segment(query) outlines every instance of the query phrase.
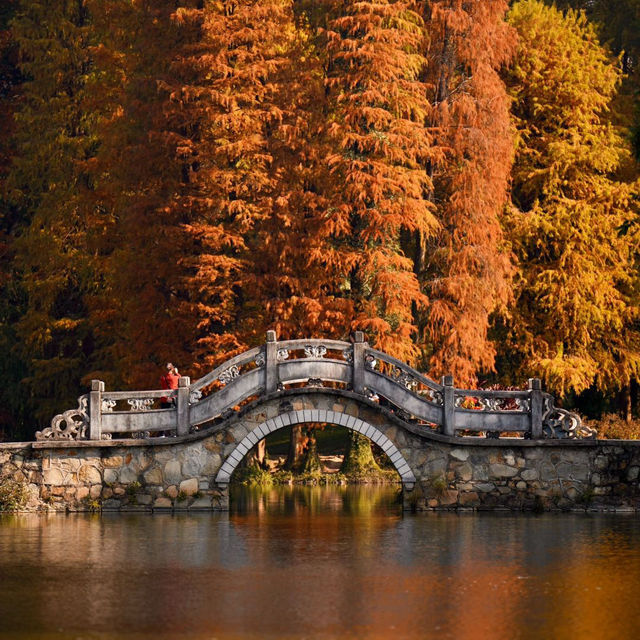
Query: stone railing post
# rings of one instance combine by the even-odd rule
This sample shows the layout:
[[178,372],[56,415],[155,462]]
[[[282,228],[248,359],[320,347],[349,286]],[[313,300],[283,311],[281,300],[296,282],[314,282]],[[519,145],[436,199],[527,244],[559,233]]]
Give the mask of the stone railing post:
[[361,394],[364,394],[365,356],[365,351],[367,344],[364,339],[364,333],[361,331],[356,331],[354,335],[353,350],[353,358],[352,367],[353,371],[352,380],[352,384],[353,392]]
[[444,435],[455,436],[455,408],[454,383],[453,376],[449,375],[441,377],[441,383],[443,386],[443,431]]
[[278,366],[277,355],[278,345],[275,331],[272,330],[267,331],[265,349],[265,394],[268,394],[276,392],[278,387]]
[[178,381],[178,385],[176,402],[177,412],[176,435],[180,436],[189,434],[190,420],[189,393],[190,377],[186,376],[181,376]]
[[541,380],[537,378],[530,378],[528,381],[528,386],[530,393],[530,406],[531,428],[531,439],[541,439],[543,435],[542,415],[543,411],[543,399],[541,387]]
[[105,385],[103,381],[97,380],[91,380],[91,390],[89,396],[89,440],[101,440],[102,432],[101,424],[102,402],[102,394],[105,389]]

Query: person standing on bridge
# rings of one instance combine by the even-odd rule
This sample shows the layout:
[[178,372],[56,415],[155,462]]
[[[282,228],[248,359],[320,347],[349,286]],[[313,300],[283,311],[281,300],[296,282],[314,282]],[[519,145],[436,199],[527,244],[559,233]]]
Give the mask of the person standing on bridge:
[[[170,361],[166,366],[166,372],[160,379],[161,388],[167,390],[173,390],[178,389],[178,384],[180,376],[177,368]],[[172,408],[176,405],[175,398],[167,397],[161,397],[160,402],[161,408]]]

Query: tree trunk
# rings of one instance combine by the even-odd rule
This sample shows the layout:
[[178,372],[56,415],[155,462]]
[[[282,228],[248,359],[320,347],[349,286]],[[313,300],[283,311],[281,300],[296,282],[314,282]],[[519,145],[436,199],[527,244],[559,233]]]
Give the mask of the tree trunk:
[[315,433],[313,429],[309,435],[309,440],[302,468],[302,473],[318,473],[322,471],[322,465],[318,454]]
[[343,462],[340,471],[343,473],[365,473],[371,471],[376,471],[380,468],[375,461],[371,448],[371,444],[369,439],[356,432],[351,431]]
[[622,405],[624,417],[625,421],[628,423],[632,422],[633,417],[632,414],[632,404],[631,385],[629,384],[624,387],[622,394]]
[[288,455],[284,467],[287,470],[293,471],[301,468],[304,453],[303,430],[302,425],[293,425],[291,428],[290,442]]
[[267,469],[268,465],[267,461],[268,459],[266,447],[266,439],[262,439],[257,443],[247,455],[245,459],[246,465],[248,467],[253,466],[257,466],[263,469]]

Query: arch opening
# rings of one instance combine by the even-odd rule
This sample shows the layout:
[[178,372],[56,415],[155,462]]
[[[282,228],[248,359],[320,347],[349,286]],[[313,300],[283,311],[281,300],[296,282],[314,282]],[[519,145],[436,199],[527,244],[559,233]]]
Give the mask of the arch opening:
[[400,477],[403,487],[410,489],[414,486],[416,479],[409,465],[395,444],[381,431],[361,419],[347,414],[329,410],[316,409],[312,410],[304,410],[287,412],[265,421],[259,425],[243,438],[225,460],[216,477],[216,482],[221,485],[229,484],[231,477],[246,455],[263,439],[272,433],[288,426],[310,423],[322,423],[345,427],[350,430],[361,434],[380,447],[391,463]]

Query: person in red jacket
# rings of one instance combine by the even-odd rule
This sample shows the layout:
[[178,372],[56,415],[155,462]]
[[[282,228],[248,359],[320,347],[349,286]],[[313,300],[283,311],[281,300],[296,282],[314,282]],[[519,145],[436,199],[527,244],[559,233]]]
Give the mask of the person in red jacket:
[[[178,388],[178,383],[180,376],[177,368],[171,363],[167,363],[166,368],[166,372],[160,379],[161,389],[173,390]],[[160,402],[161,408],[171,408],[176,405],[175,398],[165,397],[161,397]]]

